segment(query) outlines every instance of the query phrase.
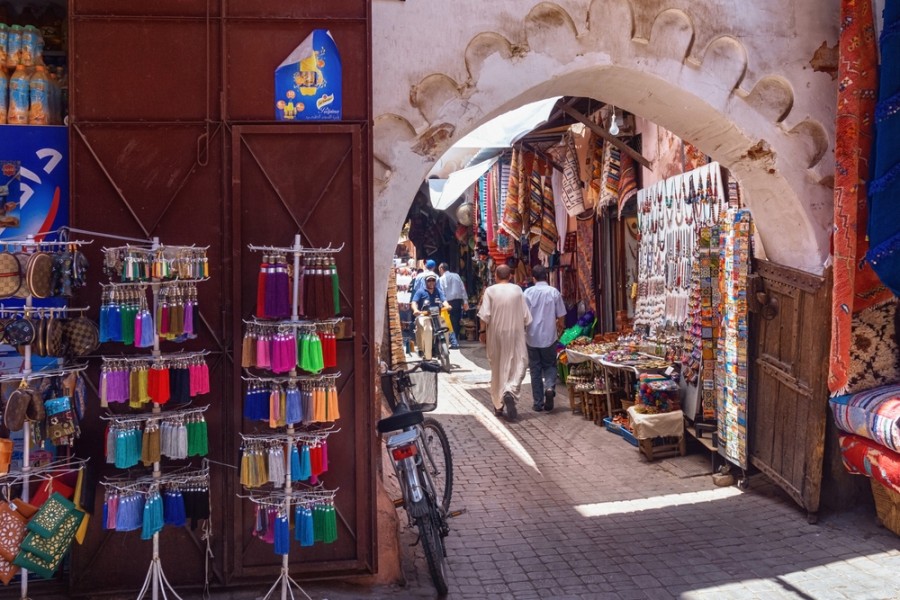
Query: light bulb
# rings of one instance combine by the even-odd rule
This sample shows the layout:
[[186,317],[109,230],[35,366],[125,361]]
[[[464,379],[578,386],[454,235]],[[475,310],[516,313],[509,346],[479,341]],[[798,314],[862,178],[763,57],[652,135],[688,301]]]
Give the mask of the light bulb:
[[609,133],[614,136],[619,134],[620,130],[614,114],[609,128]]

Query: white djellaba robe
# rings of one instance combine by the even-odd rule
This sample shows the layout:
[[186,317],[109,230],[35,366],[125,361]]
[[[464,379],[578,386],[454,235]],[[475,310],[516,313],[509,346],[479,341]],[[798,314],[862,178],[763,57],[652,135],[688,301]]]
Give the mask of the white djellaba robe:
[[503,394],[510,391],[518,401],[520,388],[525,375],[528,361],[525,330],[532,320],[532,316],[526,302],[523,292],[519,286],[511,283],[499,283],[486,288],[478,314],[479,319],[487,324],[487,332],[486,349],[491,368],[491,399],[496,410],[503,407]]

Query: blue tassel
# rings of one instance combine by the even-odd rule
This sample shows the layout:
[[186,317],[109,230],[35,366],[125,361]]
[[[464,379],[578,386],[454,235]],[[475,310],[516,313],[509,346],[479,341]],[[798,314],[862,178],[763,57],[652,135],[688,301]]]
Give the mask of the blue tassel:
[[301,470],[300,453],[296,445],[291,446],[290,457],[291,481],[294,482],[300,481]]
[[303,525],[303,530],[300,542],[300,546],[308,547],[314,545],[314,524],[312,511],[307,507],[303,509],[303,516],[301,522]]
[[163,513],[162,500],[158,492],[155,492],[150,495],[143,508],[143,518],[141,539],[145,540],[149,540],[162,529],[164,522]]
[[274,549],[274,553],[280,555],[287,555],[290,551],[290,538],[289,523],[286,516],[278,516],[275,521]]
[[285,421],[287,425],[293,425],[302,421],[302,410],[299,390],[295,388],[289,388],[286,392],[286,410]]
[[111,305],[107,314],[107,332],[109,341],[121,341],[122,337],[121,322],[121,310],[119,305]]
[[145,348],[153,346],[154,340],[155,326],[152,315],[148,309],[143,309],[140,314],[141,320],[141,336],[139,342],[139,347]]
[[108,334],[108,322],[110,306],[105,304],[101,306],[99,321],[99,340],[101,343],[111,341]]
[[298,477],[298,481],[306,481],[312,476],[311,469],[310,451],[308,446],[304,445],[300,453],[300,467]]

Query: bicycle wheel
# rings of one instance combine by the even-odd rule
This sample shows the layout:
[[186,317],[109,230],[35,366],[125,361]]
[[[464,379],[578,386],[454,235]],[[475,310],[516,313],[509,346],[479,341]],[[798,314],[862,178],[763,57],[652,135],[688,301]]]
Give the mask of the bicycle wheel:
[[426,514],[416,519],[416,524],[419,530],[420,538],[431,577],[439,596],[445,596],[448,591],[446,567],[446,557],[438,520],[440,516],[432,509]]
[[449,509],[453,488],[453,465],[451,451],[447,435],[441,423],[434,418],[426,417],[422,423],[423,431],[422,441],[425,451],[424,465],[431,478],[435,490],[436,500],[447,514]]

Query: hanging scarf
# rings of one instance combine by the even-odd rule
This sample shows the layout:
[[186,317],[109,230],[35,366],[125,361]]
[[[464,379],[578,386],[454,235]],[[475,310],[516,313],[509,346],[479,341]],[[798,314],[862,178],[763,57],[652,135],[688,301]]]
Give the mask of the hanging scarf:
[[637,188],[636,173],[637,163],[633,157],[627,153],[621,153],[621,175],[619,180],[618,201],[618,215],[621,220],[623,210],[628,201],[635,197],[637,193]]
[[514,149],[512,153],[509,181],[508,180],[506,202],[500,227],[502,231],[513,239],[519,239],[522,233],[523,226],[522,203],[519,187],[519,164],[521,160],[520,151]]
[[584,196],[581,183],[580,171],[576,149],[574,136],[571,131],[567,131],[564,136],[563,141],[564,148],[563,153],[562,193],[561,199],[567,213],[572,216],[576,216],[584,211]]
[[541,232],[539,243],[541,252],[549,256],[553,254],[556,249],[557,242],[559,238],[555,216],[555,205],[550,176],[544,176],[542,179],[542,188],[543,192],[542,197]]
[[841,392],[847,385],[850,366],[850,350],[852,346],[852,321],[854,315],[891,297],[890,291],[883,287],[868,262],[861,260],[869,248],[865,227],[868,217],[865,189],[859,182],[868,180],[874,123],[877,62],[871,3],[844,0],[841,9],[839,79],[835,140],[835,156],[833,264],[832,329],[828,385],[833,394]]

